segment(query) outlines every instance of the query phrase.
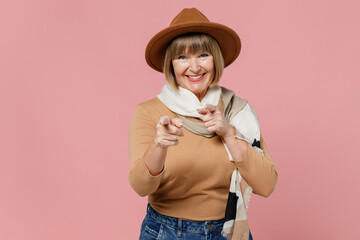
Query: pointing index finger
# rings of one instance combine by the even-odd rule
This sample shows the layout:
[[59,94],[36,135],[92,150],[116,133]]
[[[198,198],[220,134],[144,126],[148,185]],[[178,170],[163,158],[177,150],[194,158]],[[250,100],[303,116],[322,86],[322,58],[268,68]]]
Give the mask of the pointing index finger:
[[211,104],[206,104],[205,108],[211,113],[214,113],[215,112],[217,107]]
[[170,123],[170,118],[168,116],[164,116],[160,118],[160,124],[164,126],[171,124]]

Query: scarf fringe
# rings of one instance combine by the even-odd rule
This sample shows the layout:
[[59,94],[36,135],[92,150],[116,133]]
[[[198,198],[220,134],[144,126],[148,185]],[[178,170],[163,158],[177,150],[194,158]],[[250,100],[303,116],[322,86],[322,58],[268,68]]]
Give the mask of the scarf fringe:
[[253,190],[250,186],[245,190],[244,195],[245,210],[247,211],[248,209],[252,194]]

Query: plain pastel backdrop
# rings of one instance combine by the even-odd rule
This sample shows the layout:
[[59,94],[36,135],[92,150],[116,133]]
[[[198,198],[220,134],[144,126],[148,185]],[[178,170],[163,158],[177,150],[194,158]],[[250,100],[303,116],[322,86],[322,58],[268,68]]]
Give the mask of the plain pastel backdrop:
[[263,134],[278,170],[279,176],[276,190],[268,199],[253,195],[249,210],[250,227],[256,240],[345,239],[359,239],[360,198],[359,127],[360,117],[359,98],[360,34],[360,2],[353,0],[329,0],[215,1],[203,0],[193,1],[49,0],[1,0],[0,5],[0,240],[108,240],[137,239],[142,219],[145,214],[147,198],[138,197],[128,184],[129,157],[127,141],[130,119],[135,105],[156,96],[165,82],[163,75],[149,68],[144,59],[144,51],[147,43],[154,34],[168,26],[175,15],[186,7],[198,7],[210,20],[230,26],[240,35],[243,45],[239,58],[225,70],[220,84],[235,91],[238,96],[248,99],[257,112]]

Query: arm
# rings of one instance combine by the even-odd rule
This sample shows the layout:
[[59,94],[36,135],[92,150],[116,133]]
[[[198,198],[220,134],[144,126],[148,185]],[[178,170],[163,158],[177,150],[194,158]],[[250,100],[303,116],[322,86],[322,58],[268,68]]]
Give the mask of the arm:
[[209,132],[213,132],[222,137],[235,163],[238,167],[241,174],[248,183],[253,189],[254,193],[266,197],[272,193],[275,187],[277,179],[277,173],[275,167],[262,136],[260,136],[260,144],[264,154],[264,156],[254,148],[246,141],[236,138],[236,130],[223,116],[217,107],[212,105],[208,105],[203,109],[198,110],[199,113],[203,115],[203,120]]
[[129,135],[129,146],[131,161],[129,176],[129,182],[132,188],[141,196],[149,195],[156,191],[160,184],[168,147],[177,144],[177,136],[181,136],[182,132],[178,127],[172,125],[174,124],[181,124],[176,120],[170,120],[168,116],[161,117],[159,123],[154,122],[150,117],[150,114],[145,109],[140,106],[137,106],[134,112],[131,123]]
[[262,136],[260,138],[260,146],[263,151],[264,155],[259,152],[248,143],[244,141],[239,139],[235,139],[235,137],[225,140],[224,140],[242,176],[253,189],[254,193],[264,197],[268,197],[274,190],[277,180],[278,175],[276,170],[275,165],[270,155],[265,142]]
[[145,196],[150,194],[154,192],[158,187],[161,181],[162,173],[157,176],[152,176],[147,168],[144,161],[143,156],[147,149],[149,145],[153,141],[156,131],[154,123],[149,116],[145,109],[144,110],[141,106],[137,106],[133,114],[130,126],[129,137],[129,148],[131,161],[129,175],[128,177],[129,183],[136,193],[137,193],[141,196]]

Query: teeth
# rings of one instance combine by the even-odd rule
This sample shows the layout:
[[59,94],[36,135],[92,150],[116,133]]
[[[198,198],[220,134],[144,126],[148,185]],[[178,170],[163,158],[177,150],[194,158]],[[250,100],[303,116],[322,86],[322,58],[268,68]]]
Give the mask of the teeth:
[[192,79],[197,79],[201,78],[204,74],[202,74],[200,75],[195,77],[191,76],[186,76]]

